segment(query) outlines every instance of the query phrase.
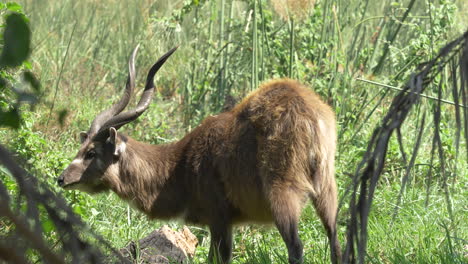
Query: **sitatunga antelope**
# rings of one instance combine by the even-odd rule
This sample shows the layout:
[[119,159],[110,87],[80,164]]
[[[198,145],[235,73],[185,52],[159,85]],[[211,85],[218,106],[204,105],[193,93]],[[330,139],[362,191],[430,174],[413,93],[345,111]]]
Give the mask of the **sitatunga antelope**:
[[144,91],[135,109],[122,112],[128,103],[135,85],[135,69],[134,62],[138,47],[133,52],[129,61],[129,73],[123,97],[109,109],[102,112],[94,119],[89,130],[81,133],[81,146],[75,158],[58,179],[58,184],[66,189],[76,189],[91,193],[112,190],[120,197],[132,204],[151,218],[163,219],[180,218],[189,223],[208,226],[211,234],[209,260],[216,258],[223,263],[230,263],[232,251],[232,229],[234,225],[246,223],[275,223],[288,249],[289,263],[303,263],[303,247],[298,235],[298,223],[302,209],[310,198],[326,230],[330,243],[332,263],[339,262],[341,253],[336,229],[337,207],[337,189],[334,174],[334,158],[336,146],[336,133],[334,112],[319,96],[305,86],[294,80],[282,79],[266,82],[230,110],[207,118],[198,126],[180,140],[169,144],[153,145],[140,142],[116,131],[121,127],[139,117],[149,107],[154,90],[153,76],[176,49],[170,50],[153,65],[148,74]]

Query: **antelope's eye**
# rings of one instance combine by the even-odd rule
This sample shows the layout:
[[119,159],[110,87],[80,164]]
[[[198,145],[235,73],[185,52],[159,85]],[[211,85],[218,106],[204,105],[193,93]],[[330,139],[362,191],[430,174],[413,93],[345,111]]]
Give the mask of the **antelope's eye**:
[[86,152],[85,159],[91,159],[95,157],[96,153],[93,149],[91,151],[90,149],[87,153]]

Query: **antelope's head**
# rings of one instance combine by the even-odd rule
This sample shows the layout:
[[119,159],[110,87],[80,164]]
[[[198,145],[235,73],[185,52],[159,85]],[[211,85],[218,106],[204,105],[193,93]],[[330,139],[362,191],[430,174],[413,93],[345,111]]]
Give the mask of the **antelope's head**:
[[122,112],[129,102],[135,86],[135,65],[134,63],[138,48],[138,45],[132,53],[128,63],[129,71],[125,90],[123,95],[119,101],[110,108],[98,114],[92,123],[90,129],[86,132],[80,132],[81,145],[77,155],[71,163],[63,172],[59,177],[57,181],[60,186],[66,189],[77,189],[91,193],[101,192],[109,189],[108,183],[112,180],[111,177],[118,177],[119,173],[119,168],[118,163],[122,155],[125,151],[127,138],[116,131],[122,126],[136,119],[149,107],[154,91],[154,75],[177,48],[172,49],[162,56],[151,68],[148,73],[145,88],[141,97],[135,109]]

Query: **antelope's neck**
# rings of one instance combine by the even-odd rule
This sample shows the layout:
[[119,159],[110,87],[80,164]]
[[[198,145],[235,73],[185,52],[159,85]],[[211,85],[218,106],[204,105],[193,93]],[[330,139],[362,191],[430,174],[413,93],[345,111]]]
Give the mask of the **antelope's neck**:
[[120,179],[121,184],[114,191],[122,198],[126,200],[131,204],[145,213],[150,216],[154,214],[156,204],[161,192],[174,180],[176,172],[175,172],[181,158],[176,143],[160,145],[152,145],[139,142],[129,138],[126,148],[125,153],[123,153],[119,163]]

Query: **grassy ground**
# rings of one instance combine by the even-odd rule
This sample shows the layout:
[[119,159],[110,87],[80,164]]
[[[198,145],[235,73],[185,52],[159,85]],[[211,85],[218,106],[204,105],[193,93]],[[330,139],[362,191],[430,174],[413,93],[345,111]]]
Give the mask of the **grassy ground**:
[[[436,5],[430,24],[426,4],[418,3],[413,16],[426,16],[419,22],[428,24],[414,25],[417,21],[406,23],[403,30],[406,35],[394,43],[381,73],[372,73],[372,66],[376,66],[382,53],[374,51],[384,46],[383,42],[373,45],[372,36],[378,28],[378,22],[358,33],[356,29],[362,21],[373,21],[383,14],[385,8],[373,5],[362,20],[358,14],[362,4],[352,1],[349,8],[356,8],[356,15],[335,0],[318,2],[315,17],[319,20],[293,26],[279,19],[264,25],[265,31],[283,29],[269,42],[258,42],[256,47],[261,47],[257,62],[244,57],[249,51],[250,35],[238,32],[250,32],[248,27],[260,22],[249,19],[249,4],[237,0],[232,10],[226,9],[224,16],[232,16],[231,30],[218,42],[220,7],[224,1],[216,1],[217,5],[206,5],[199,12],[185,1],[94,1],[46,1],[20,1],[31,20],[34,47],[31,58],[33,69],[42,83],[44,103],[37,106],[34,112],[25,111],[26,121],[23,129],[14,133],[0,132],[11,148],[16,149],[51,186],[66,164],[71,160],[79,145],[78,132],[87,129],[94,115],[117,98],[126,77],[126,61],[131,50],[137,43],[141,43],[137,67],[140,78],[154,60],[171,46],[182,45],[156,78],[159,94],[148,111],[136,122],[125,127],[122,131],[142,141],[157,143],[176,140],[208,113],[218,110],[223,100],[215,95],[230,90],[239,97],[250,90],[251,84],[273,77],[289,75],[309,83],[334,106],[337,112],[340,138],[337,160],[337,174],[340,196],[343,197],[354,169],[362,156],[373,128],[385,111],[394,93],[390,91],[379,105],[377,98],[387,90],[354,80],[356,75],[398,85],[417,63],[431,56],[430,52],[463,29],[457,19],[464,13],[449,8],[466,8],[466,3]],[[416,164],[399,204],[397,201],[406,167],[395,139],[390,146],[386,168],[375,199],[369,223],[368,263],[463,263],[468,261],[467,193],[468,171],[463,140],[459,153],[454,147],[453,106],[444,106],[441,134],[444,143],[449,181],[444,183],[440,171],[440,162],[433,163],[434,179],[430,184],[426,179],[430,155],[433,121],[425,122],[426,131]],[[165,223],[147,220],[145,216],[130,208],[113,194],[103,194],[92,197],[78,192],[66,192],[65,196],[90,226],[118,248],[144,236]],[[233,263],[287,263],[287,251],[275,228],[259,226],[237,227]],[[304,243],[306,263],[329,263],[329,251],[324,231],[312,208],[308,207],[303,214],[299,233]],[[434,106],[431,101],[423,101],[419,110],[411,114],[402,130],[406,151],[411,153],[422,112]],[[190,227],[200,241],[193,263],[205,263],[209,242],[209,233],[204,227]],[[290,66],[277,66],[289,63],[288,32],[296,32],[299,40]],[[347,202],[344,198],[339,220],[340,242],[344,243],[347,214]],[[337,5],[341,7],[330,25],[326,11]],[[394,8],[394,17],[401,17],[408,0]],[[265,19],[276,14],[267,2],[263,2]],[[57,120],[57,113],[67,109],[67,115],[63,126]],[[251,65],[258,67],[255,79],[250,69]],[[430,25],[434,25],[432,34],[423,34]],[[218,72],[209,70],[218,66],[228,70]],[[353,40],[363,41],[352,50]],[[177,228],[183,223],[171,222],[170,226]],[[343,27],[325,28],[339,22]],[[223,43],[232,43],[225,49],[220,49]],[[443,16],[448,14],[455,16],[449,19]],[[173,19],[182,18],[180,24]],[[427,184],[431,191],[427,197]],[[216,79],[224,73],[224,79]],[[257,37],[262,40],[261,30]],[[439,33],[449,28],[449,32]]]

